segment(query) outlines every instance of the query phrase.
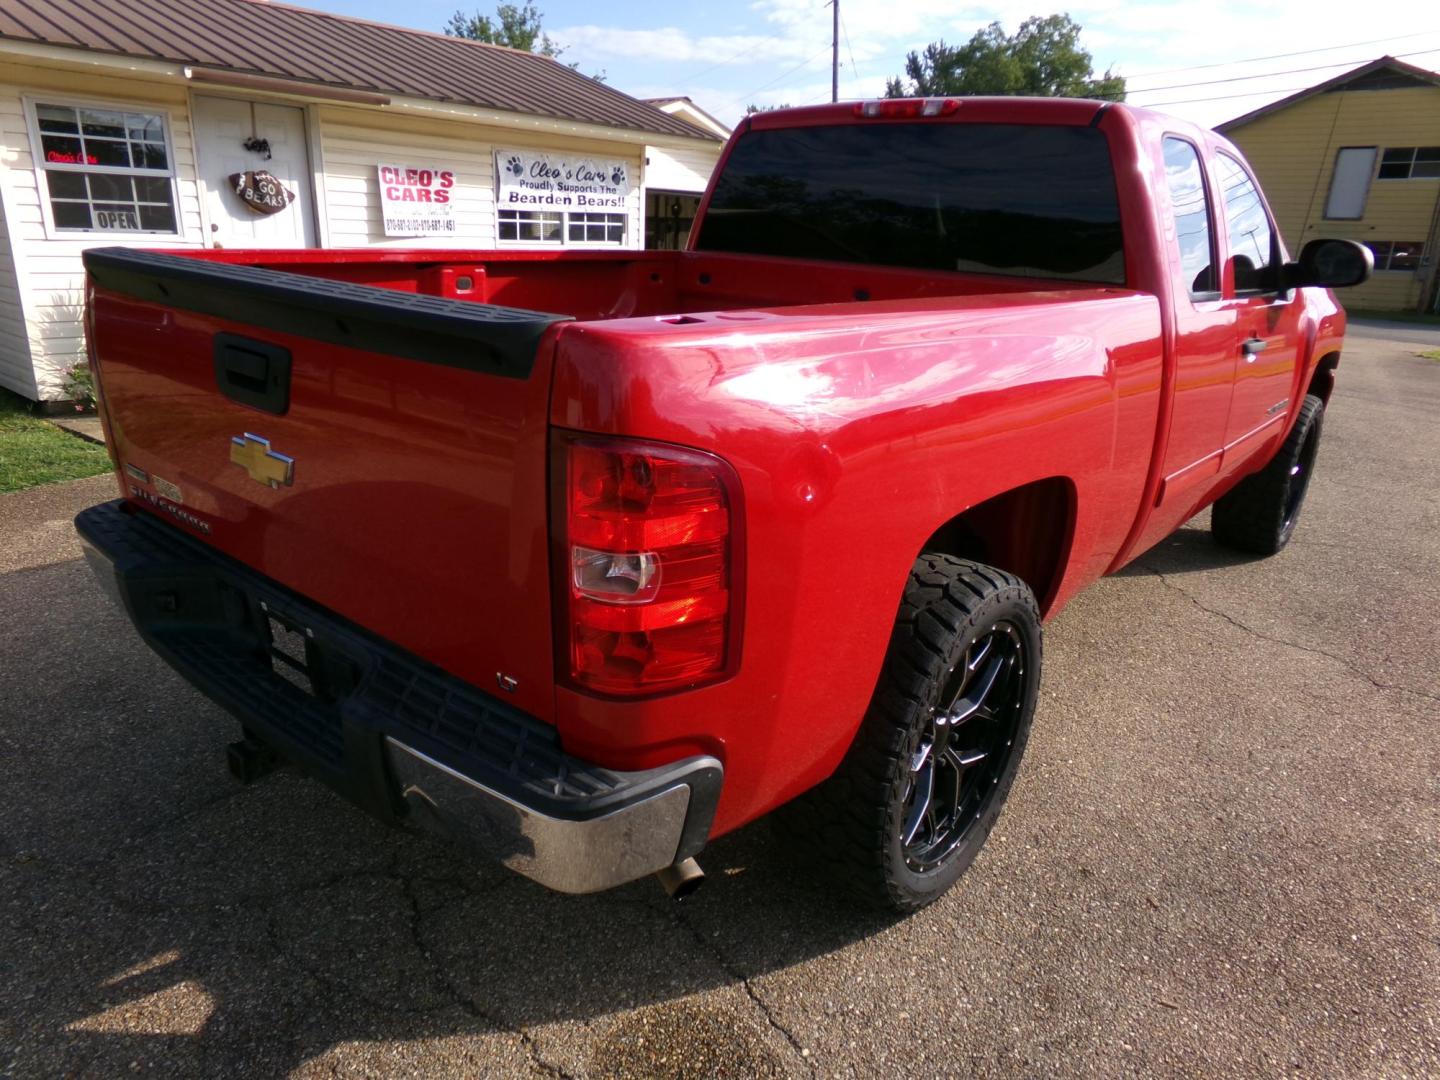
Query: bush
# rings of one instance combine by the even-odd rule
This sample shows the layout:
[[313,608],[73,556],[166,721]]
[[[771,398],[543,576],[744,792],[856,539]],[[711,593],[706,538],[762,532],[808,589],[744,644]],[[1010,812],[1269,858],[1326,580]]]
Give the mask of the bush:
[[73,402],[77,412],[93,411],[96,405],[92,372],[87,361],[81,361],[74,364],[65,371],[61,386],[61,392],[65,399]]

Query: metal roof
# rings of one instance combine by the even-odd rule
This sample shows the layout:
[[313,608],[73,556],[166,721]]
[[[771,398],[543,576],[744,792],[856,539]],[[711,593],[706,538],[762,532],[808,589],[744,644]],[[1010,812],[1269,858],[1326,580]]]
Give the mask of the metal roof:
[[1323,93],[1346,89],[1351,83],[1362,82],[1375,73],[1388,70],[1416,85],[1429,85],[1440,86],[1440,74],[1407,63],[1387,55],[1294,94],[1217,125],[1214,129],[1223,134],[1255,120]]
[[[686,119],[678,112],[670,112],[667,107],[674,105],[687,110],[727,133],[733,129],[700,107],[688,96],[673,96],[669,97],[640,99],[679,119]],[[706,129],[703,123],[686,120],[691,125],[711,136],[717,136],[718,132]]]
[[338,88],[393,94],[638,131],[718,141],[697,128],[547,57],[453,37],[258,0],[6,0],[0,7],[0,38],[223,69]]

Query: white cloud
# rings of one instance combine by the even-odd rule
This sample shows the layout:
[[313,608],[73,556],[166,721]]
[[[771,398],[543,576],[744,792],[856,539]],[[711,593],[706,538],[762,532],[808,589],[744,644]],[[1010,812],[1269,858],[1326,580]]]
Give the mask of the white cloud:
[[[859,60],[863,49],[866,57],[881,54],[903,56],[903,50],[896,55],[890,47],[894,42],[923,43],[942,37],[955,38],[962,29],[966,35],[990,20],[988,15],[983,17],[973,8],[962,18],[952,0],[910,0],[899,4],[841,4],[841,19]],[[803,33],[826,41],[831,36],[831,10],[809,0],[760,0],[751,6],[767,22],[790,34]]]
[[598,58],[620,57],[672,63],[722,62],[742,64],[766,64],[786,60],[797,61],[814,50],[809,44],[795,39],[754,35],[738,35],[693,37],[678,27],[668,27],[651,30],[624,29],[592,25],[558,28],[551,36],[567,48]]

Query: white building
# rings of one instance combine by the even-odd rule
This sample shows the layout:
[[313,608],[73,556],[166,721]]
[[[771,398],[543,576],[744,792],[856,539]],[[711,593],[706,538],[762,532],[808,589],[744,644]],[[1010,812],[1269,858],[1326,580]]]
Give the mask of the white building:
[[[716,163],[716,155],[712,147],[694,148],[650,147],[647,151],[646,170],[651,181],[645,195],[646,246],[676,250],[683,247],[698,209],[700,198]],[[729,137],[730,129],[698,106],[688,97],[677,97],[645,99],[647,103],[723,141]]]
[[650,246],[677,246],[677,214],[646,215],[646,206],[675,209],[688,220],[723,146],[724,128],[633,99],[543,56],[253,0],[29,0],[0,8],[0,385],[37,401],[57,398],[65,371],[84,359],[82,250],[91,246],[121,244],[149,247],[349,247],[385,245],[478,249],[511,247],[647,247],[646,217],[653,218]]

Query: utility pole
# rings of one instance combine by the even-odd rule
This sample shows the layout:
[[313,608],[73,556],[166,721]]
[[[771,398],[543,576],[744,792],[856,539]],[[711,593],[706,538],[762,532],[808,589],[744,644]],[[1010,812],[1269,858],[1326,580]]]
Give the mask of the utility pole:
[[838,102],[838,87],[839,55],[838,51],[840,28],[839,0],[831,0],[832,12],[832,103]]

